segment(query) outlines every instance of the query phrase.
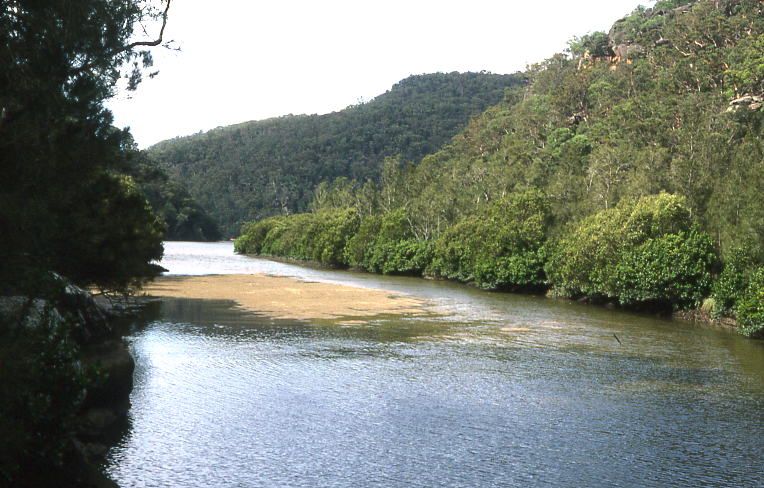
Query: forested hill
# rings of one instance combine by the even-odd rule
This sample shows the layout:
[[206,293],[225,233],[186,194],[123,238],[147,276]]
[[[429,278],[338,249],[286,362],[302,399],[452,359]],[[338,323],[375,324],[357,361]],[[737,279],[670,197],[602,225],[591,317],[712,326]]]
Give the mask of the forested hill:
[[315,186],[320,182],[343,176],[360,181],[378,177],[382,160],[387,156],[399,155],[406,161],[416,161],[438,149],[466,125],[469,119],[502,100],[506,88],[523,84],[523,76],[483,73],[437,73],[410,77],[398,83],[392,89],[368,102],[325,115],[288,116],[215,129],[206,133],[161,142],[148,150],[176,180],[184,182],[192,196],[219,222],[225,234],[236,235],[242,222],[271,215],[306,210]]
[[528,69],[528,83],[509,92],[503,101],[476,118],[448,144],[413,167],[387,161],[379,187],[372,191],[341,181],[318,190],[312,214],[268,219],[248,226],[236,246],[240,252],[310,259],[385,273],[429,274],[468,282],[491,289],[548,289],[562,295],[617,302],[624,305],[690,307],[703,303],[713,314],[736,313],[747,335],[764,335],[764,53],[764,2],[757,0],[665,0],[648,9],[641,8],[616,23],[611,30],[574,39],[567,50]]

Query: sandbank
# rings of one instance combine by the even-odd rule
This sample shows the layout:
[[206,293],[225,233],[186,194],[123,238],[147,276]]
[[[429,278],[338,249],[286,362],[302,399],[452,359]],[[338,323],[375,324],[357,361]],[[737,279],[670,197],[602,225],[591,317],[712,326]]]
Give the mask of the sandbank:
[[144,288],[145,294],[155,297],[224,300],[233,300],[240,308],[279,319],[307,320],[312,319],[338,319],[369,318],[381,315],[403,315],[416,316],[428,314],[427,303],[422,300],[391,291],[327,283],[301,281],[295,278],[264,275],[209,275],[201,276],[161,277]]

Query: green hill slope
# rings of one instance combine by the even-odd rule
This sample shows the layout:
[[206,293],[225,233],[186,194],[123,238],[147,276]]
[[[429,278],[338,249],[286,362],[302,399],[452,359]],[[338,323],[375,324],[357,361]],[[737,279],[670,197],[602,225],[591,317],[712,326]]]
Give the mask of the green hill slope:
[[378,177],[383,157],[397,155],[406,160],[415,161],[438,149],[467,124],[468,119],[503,99],[505,88],[523,84],[522,76],[482,73],[441,73],[410,77],[393,86],[391,90],[364,104],[349,107],[341,111],[325,115],[288,116],[216,129],[206,133],[162,142],[150,148],[149,153],[158,160],[173,178],[184,183],[192,195],[220,224],[225,233],[235,235],[244,221],[271,215],[306,210],[314,188],[319,182],[343,176],[359,180]]
[[[502,102],[486,111],[442,149],[411,166],[388,162],[379,189],[349,194],[345,181],[323,189],[311,215],[271,220],[249,226],[237,245],[239,251],[313,259],[385,273],[423,273],[466,281],[492,289],[553,289],[560,294],[641,306],[692,307],[711,295],[717,300],[716,314],[732,310],[740,303],[755,303],[741,323],[764,334],[764,304],[759,301],[764,251],[764,2],[753,0],[659,1],[653,9],[639,9],[615,24],[609,33],[596,33],[572,40],[569,53],[555,55],[526,72],[530,84],[510,91]],[[354,209],[355,222],[344,212]]]

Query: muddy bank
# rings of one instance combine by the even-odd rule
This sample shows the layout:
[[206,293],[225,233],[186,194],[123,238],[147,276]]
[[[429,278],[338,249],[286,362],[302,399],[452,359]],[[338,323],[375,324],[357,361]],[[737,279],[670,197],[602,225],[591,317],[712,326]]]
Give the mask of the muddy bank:
[[215,275],[205,276],[163,277],[143,289],[148,296],[159,297],[228,300],[236,302],[243,309],[279,319],[305,320],[314,319],[340,319],[367,318],[380,315],[403,315],[418,316],[431,313],[426,301],[395,292],[327,283],[301,281],[294,278],[259,275]]

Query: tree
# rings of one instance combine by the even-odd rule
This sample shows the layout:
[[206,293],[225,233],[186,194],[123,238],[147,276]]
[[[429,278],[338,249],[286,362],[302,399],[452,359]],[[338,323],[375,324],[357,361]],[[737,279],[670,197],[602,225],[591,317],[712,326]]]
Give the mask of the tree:
[[679,308],[698,305],[710,290],[712,268],[716,261],[715,253],[709,237],[696,229],[684,197],[664,193],[641,198],[636,201],[623,201],[614,208],[603,210],[583,220],[560,239],[547,264],[547,275],[559,294],[597,299],[617,300],[624,305],[655,304]]
[[[0,450],[0,486],[81,486],[72,438],[85,391],[93,385],[92,375],[84,374],[79,347],[87,338],[105,334],[106,324],[100,321],[89,331],[80,305],[73,305],[64,290],[72,289],[62,274],[77,284],[124,292],[158,273],[152,261],[162,256],[162,227],[129,171],[135,151],[128,132],[112,128],[112,117],[102,104],[114,94],[118,80],[124,76],[128,89],[135,89],[152,60],[147,48],[161,44],[171,0],[154,3],[148,0],[5,0],[0,6],[0,209],[0,295],[27,295],[30,300],[17,314],[4,310],[0,322],[0,399],[0,435],[4,445]],[[133,41],[134,29],[160,19],[158,38]],[[34,307],[42,307],[35,318]]]
[[[135,89],[152,60],[147,48],[161,45],[171,0],[159,2],[144,0],[23,1],[6,1],[0,13],[0,110],[0,231],[5,236],[0,245],[0,255],[5,264],[0,272],[0,281],[8,288],[20,272],[52,270],[75,277],[80,284],[119,288],[154,275],[155,271],[147,263],[161,256],[161,233],[156,232],[158,223],[130,181],[121,176],[127,168],[131,143],[129,134],[112,127],[112,116],[102,103],[114,94],[120,78],[127,80],[127,89]],[[154,39],[132,41],[135,28],[160,20],[159,35]],[[105,218],[99,214],[104,208],[112,212]]]

